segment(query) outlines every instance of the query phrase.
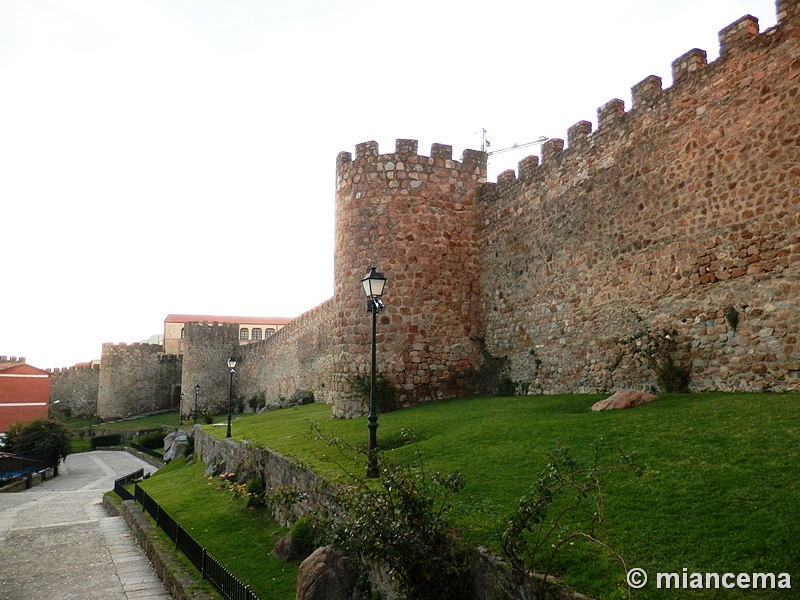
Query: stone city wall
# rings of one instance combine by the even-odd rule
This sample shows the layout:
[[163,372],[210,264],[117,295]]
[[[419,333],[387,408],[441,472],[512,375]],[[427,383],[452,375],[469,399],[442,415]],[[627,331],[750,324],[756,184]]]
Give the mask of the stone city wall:
[[542,165],[534,157],[520,162],[518,178],[511,170],[481,191],[484,228],[481,249],[481,317],[487,349],[492,355],[509,357],[511,378],[538,392],[577,392],[655,386],[653,369],[634,355],[646,335],[675,335],[674,358],[690,370],[693,390],[800,390],[800,362],[797,343],[800,309],[800,41],[796,1],[779,2],[779,26],[759,34],[757,20],[746,16],[720,32],[721,57],[707,65],[704,51],[692,50],[673,63],[673,87],[662,90],[660,79],[652,76],[633,87],[633,109],[626,113],[622,101],[614,99],[598,110],[599,129],[592,134],[589,122],[580,122],[569,129],[567,149],[561,139],[544,144]]
[[113,416],[155,404],[169,406],[183,390],[182,413],[188,416],[194,405],[194,385],[201,385],[199,408],[227,409],[229,378],[227,357],[237,356],[234,395],[243,400],[263,395],[270,404],[301,389],[312,389],[317,400],[332,403],[335,416],[350,417],[365,413],[364,398],[352,398],[353,382],[369,374],[371,320],[359,279],[374,265],[389,278],[377,329],[378,372],[399,391],[399,405],[475,393],[486,365],[501,367],[520,393],[603,392],[624,387],[655,388],[658,382],[648,344],[661,344],[678,366],[690,372],[690,390],[800,390],[800,91],[800,1],[778,0],[778,25],[760,33],[757,20],[748,15],[720,31],[720,57],[708,64],[705,51],[694,49],[673,61],[671,87],[652,75],[634,86],[630,111],[616,98],[598,109],[598,129],[581,120],[567,131],[567,141],[554,139],[543,144],[542,157],[528,157],[493,183],[486,183],[486,154],[469,150],[454,161],[451,147],[434,143],[428,156],[418,154],[415,140],[398,140],[393,153],[380,155],[376,142],[366,142],[337,157],[334,296],[266,340],[240,347],[237,325],[186,323],[181,384],[159,384],[163,365],[143,349],[104,353],[99,379],[98,413]]
[[327,401],[333,358],[333,340],[334,302],[328,300],[289,323],[267,339],[242,346],[238,349],[239,361],[234,383],[236,396],[245,400],[262,396],[268,405],[274,405],[299,390],[312,390],[317,401]]

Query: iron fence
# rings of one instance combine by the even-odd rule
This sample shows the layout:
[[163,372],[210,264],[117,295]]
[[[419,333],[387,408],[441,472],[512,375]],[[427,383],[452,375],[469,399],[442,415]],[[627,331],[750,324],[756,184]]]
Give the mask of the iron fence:
[[159,454],[159,453],[153,450],[135,442],[130,442],[130,446],[135,449],[141,452],[157,459],[163,461],[163,454]]
[[204,565],[205,549],[188,533],[178,524],[176,535],[176,545],[183,553],[201,573],[204,571]]
[[[186,556],[198,570],[203,578],[211,583],[223,597],[229,600],[259,600],[255,593],[217,560],[188,533],[142,488],[136,482],[133,495],[122,486],[142,478],[132,474],[124,478],[120,478],[117,482],[130,478],[125,484],[117,486],[115,481],[115,491],[124,499],[133,499],[141,505],[143,510],[152,517],[157,524]],[[125,494],[131,498],[121,495],[120,490]]]
[[144,469],[140,469],[130,474],[122,477],[115,480],[114,491],[123,501],[128,500],[135,500],[134,496],[124,486],[128,485],[133,482],[142,479],[144,476]]

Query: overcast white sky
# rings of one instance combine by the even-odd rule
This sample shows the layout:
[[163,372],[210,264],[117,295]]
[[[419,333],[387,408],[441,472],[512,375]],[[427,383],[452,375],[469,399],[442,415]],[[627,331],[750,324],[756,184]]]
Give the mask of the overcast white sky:
[[[63,367],[100,357],[102,342],[134,342],[162,332],[167,313],[294,317],[332,296],[335,160],[341,150],[353,152],[357,143],[376,139],[382,153],[393,152],[396,138],[419,139],[420,154],[429,154],[431,142],[451,144],[458,159],[465,148],[479,149],[484,127],[494,150],[546,136],[565,138],[568,127],[580,120],[596,121],[596,108],[615,97],[630,105],[630,87],[653,73],[671,86],[671,61],[694,47],[706,49],[710,61],[718,57],[718,31],[747,13],[759,18],[762,31],[776,24],[773,0],[575,0],[569,1],[381,0],[1,0],[0,5],[0,261],[0,355],[24,356],[39,368]],[[497,155],[490,160],[490,180],[526,156],[540,152],[535,148]]]

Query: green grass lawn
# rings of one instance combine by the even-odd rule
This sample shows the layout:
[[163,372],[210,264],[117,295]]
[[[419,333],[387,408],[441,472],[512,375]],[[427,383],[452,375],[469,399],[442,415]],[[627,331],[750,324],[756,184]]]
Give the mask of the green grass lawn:
[[[192,420],[181,421],[179,410],[172,410],[137,418],[111,422],[101,422],[93,417],[72,418],[66,419],[66,423],[73,432],[72,447],[72,453],[91,451],[89,438],[96,434],[97,430],[117,430],[128,431],[157,429],[163,426],[175,428],[192,425]],[[213,416],[214,423],[222,424],[227,421],[227,414]],[[253,413],[246,413],[233,415],[238,420],[254,416]]]
[[270,555],[278,539],[288,531],[276,524],[265,511],[245,509],[243,500],[211,484],[203,477],[205,466],[201,463],[186,465],[183,458],[170,463],[140,484],[175,520],[217,559],[253,590],[261,600],[293,600],[295,595],[298,564],[279,562]]
[[[608,543],[624,557],[629,567],[642,567],[654,578],[656,572],[760,572],[791,573],[795,590],[800,588],[800,412],[800,394],[756,394],[710,393],[663,396],[659,402],[632,410],[592,413],[589,408],[601,395],[537,396],[493,398],[477,397],[436,402],[379,416],[378,443],[394,461],[410,458],[412,447],[398,445],[401,429],[412,429],[429,468],[463,473],[466,487],[454,497],[456,525],[469,542],[497,548],[503,523],[524,492],[534,483],[545,463],[548,449],[565,446],[583,464],[590,465],[594,443],[602,438],[608,463],[616,461],[616,448],[636,453],[638,463],[647,467],[650,474],[639,479],[628,474],[610,474],[603,482]],[[232,437],[280,451],[325,472],[332,466],[319,458],[331,449],[308,435],[308,421],[318,422],[330,434],[365,445],[367,436],[366,419],[331,420],[329,406],[312,405],[235,419]],[[624,576],[617,564],[588,550],[570,549],[557,566],[572,586],[597,597],[613,597],[624,585]],[[787,591],[721,590],[693,591],[693,598],[786,597]],[[633,593],[636,598],[659,598],[670,593],[650,586]],[[225,435],[224,428],[206,428],[219,438]]]
[[180,423],[180,415],[178,410],[170,410],[147,416],[136,418],[110,422],[103,422],[94,417],[68,418],[65,420],[69,427],[75,430],[94,428],[126,430],[134,430],[156,428],[165,425],[178,427]]

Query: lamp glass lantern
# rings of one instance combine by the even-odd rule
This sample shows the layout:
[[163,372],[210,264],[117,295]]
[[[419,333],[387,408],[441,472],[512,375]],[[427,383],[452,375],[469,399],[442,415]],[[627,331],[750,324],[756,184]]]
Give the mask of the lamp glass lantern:
[[229,369],[229,370],[233,371],[235,368],[236,364],[236,360],[232,357],[230,357],[227,361],[227,365]]
[[384,275],[377,271],[376,267],[370,267],[370,269],[361,281],[365,292],[368,298],[373,299],[379,298],[383,293],[384,287],[387,279]]

